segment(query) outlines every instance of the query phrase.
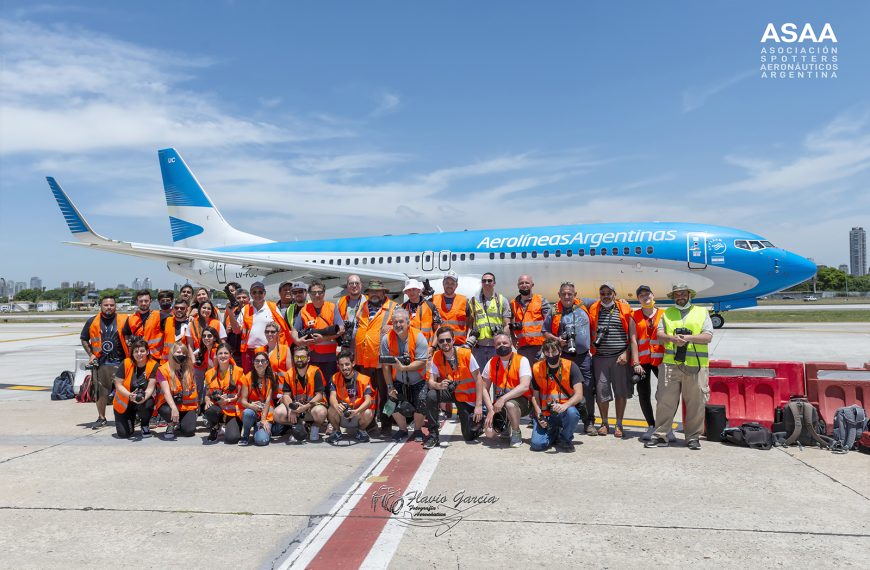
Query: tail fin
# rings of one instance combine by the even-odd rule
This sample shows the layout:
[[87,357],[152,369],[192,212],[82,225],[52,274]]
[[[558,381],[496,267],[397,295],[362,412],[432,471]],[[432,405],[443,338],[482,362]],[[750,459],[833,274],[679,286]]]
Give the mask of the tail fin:
[[269,243],[271,240],[235,229],[222,216],[177,151],[171,148],[158,151],[160,165],[173,240],[174,244],[180,246],[201,249],[241,244]]
[[67,195],[53,177],[45,177],[64,217],[70,231],[77,240],[81,242],[94,242],[95,238],[99,240],[105,240],[107,239],[94,232],[88,223],[80,213]]

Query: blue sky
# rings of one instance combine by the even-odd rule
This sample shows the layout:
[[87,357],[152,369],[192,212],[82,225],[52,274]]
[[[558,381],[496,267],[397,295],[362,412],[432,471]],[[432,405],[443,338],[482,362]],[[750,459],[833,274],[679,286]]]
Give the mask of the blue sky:
[[[0,13],[0,277],[24,281],[37,274],[51,288],[63,280],[95,280],[101,288],[148,275],[158,287],[181,281],[158,263],[62,246],[69,236],[43,177],[55,176],[98,232],[119,240],[171,243],[156,150],[177,147],[228,220],[241,229],[277,240],[591,222],[652,220],[715,223],[753,231],[788,249],[833,266],[848,261],[848,230],[857,224],[870,230],[870,42],[865,28],[870,9],[865,2],[428,2],[94,2],[47,4],[4,1]],[[760,39],[768,22],[830,23],[838,39],[838,79],[761,79]]]

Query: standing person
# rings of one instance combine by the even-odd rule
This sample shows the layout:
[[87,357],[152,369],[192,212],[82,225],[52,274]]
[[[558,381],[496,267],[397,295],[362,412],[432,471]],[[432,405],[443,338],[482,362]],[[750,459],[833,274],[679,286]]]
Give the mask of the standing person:
[[483,390],[478,364],[470,349],[454,346],[454,334],[451,328],[443,327],[436,332],[436,342],[438,349],[434,354],[431,361],[427,396],[426,396],[429,436],[424,443],[424,448],[431,449],[440,446],[438,407],[441,403],[456,404],[462,434],[465,441],[474,441],[482,432],[481,426],[484,402],[488,410],[492,407],[488,392]]
[[438,310],[442,324],[450,327],[454,332],[455,336],[454,341],[458,344],[465,344],[468,331],[468,324],[471,320],[467,299],[465,296],[455,292],[458,286],[458,274],[453,271],[447,271],[442,280],[443,294],[434,295],[432,301]]
[[154,411],[154,402],[153,397],[156,385],[155,376],[159,362],[149,358],[149,348],[146,341],[139,339],[132,342],[130,348],[130,357],[125,359],[122,366],[118,366],[114,380],[115,392],[113,407],[117,437],[127,439],[131,437],[135,428],[135,420],[139,418],[143,437],[150,437],[149,423]]
[[240,347],[241,341],[241,336],[240,331],[234,331],[232,323],[237,322],[239,313],[241,312],[242,304],[238,298],[243,298],[246,305],[249,299],[247,295],[238,295],[238,292],[242,290],[241,285],[235,282],[230,282],[224,287],[224,291],[227,297],[227,303],[223,312],[222,323],[227,333],[226,343],[231,347],[232,357],[237,363],[241,361]]
[[271,367],[276,374],[280,372],[284,373],[292,368],[292,354],[289,346],[279,341],[280,333],[279,325],[273,322],[269,322],[266,326],[264,330],[267,340],[267,345],[256,350],[266,353],[270,361]]
[[472,352],[477,362],[487,362],[495,355],[494,336],[499,333],[510,333],[511,306],[506,297],[499,293],[495,292],[496,279],[494,273],[486,272],[481,277],[481,290],[479,294],[469,299],[469,308],[471,315],[471,329],[474,334],[470,334],[468,341],[473,345]]
[[[414,410],[413,416],[414,424],[413,440],[423,442],[422,426],[426,418],[426,393],[425,368],[429,353],[425,337],[418,330],[410,328],[408,311],[397,307],[392,314],[392,329],[382,338],[380,346],[380,361],[392,360],[389,364],[384,364],[384,375],[387,379],[386,389],[388,396],[394,400],[409,402]],[[398,410],[392,416],[400,428],[393,438],[395,442],[403,442],[408,436],[408,428],[406,419],[403,413]]]
[[655,306],[655,298],[650,286],[642,285],[636,289],[636,297],[642,308],[632,311],[638,360],[632,362],[633,372],[643,376],[637,384],[639,403],[648,427],[647,431],[640,439],[649,440],[655,428],[655,422],[653,409],[651,401],[651,375],[659,376],[659,366],[662,361],[664,353],[664,347],[658,338],[658,326],[664,311]]
[[219,334],[217,330],[212,327],[207,327],[201,332],[200,339],[200,343],[197,349],[199,353],[193,357],[193,351],[188,350],[192,357],[193,377],[201,405],[204,399],[205,389],[204,379],[207,371],[215,366],[216,362],[216,354],[219,343]]
[[159,388],[155,404],[158,414],[168,423],[163,439],[174,440],[177,434],[186,437],[191,437],[195,434],[197,410],[199,406],[201,391],[198,387],[194,376],[193,361],[190,351],[186,345],[179,343],[174,346],[169,360],[158,368],[156,378]]
[[417,279],[410,279],[405,282],[404,292],[408,299],[402,306],[410,315],[410,326],[420,331],[429,344],[435,330],[441,325],[441,319],[440,314],[432,301],[427,300],[422,297],[423,285]]
[[244,446],[250,445],[249,438],[251,430],[257,425],[254,435],[254,443],[258,446],[269,445],[273,415],[272,408],[274,395],[277,391],[277,377],[270,364],[268,357],[263,353],[259,353],[253,358],[253,370],[243,377],[239,402],[239,407],[242,411],[242,432],[239,445]]
[[251,302],[243,307],[238,317],[234,331],[239,331],[241,335],[240,349],[242,361],[242,368],[246,374],[251,370],[253,358],[258,348],[267,345],[264,329],[268,322],[276,322],[282,330],[278,341],[288,344],[292,341],[290,331],[285,322],[278,312],[275,303],[265,300],[265,285],[258,281],[252,284],[250,290]]
[[517,351],[531,362],[537,361],[541,346],[544,342],[543,327],[544,321],[551,311],[549,303],[541,295],[533,294],[534,280],[528,275],[521,275],[518,279],[518,294],[511,303],[512,321],[510,326],[516,340]]
[[370,438],[366,431],[374,419],[374,411],[373,406],[374,400],[370,378],[355,370],[353,366],[353,356],[348,350],[343,350],[338,356],[337,360],[339,371],[332,377],[329,392],[329,398],[330,402],[327,414],[334,431],[327,439],[327,443],[336,444],[342,437],[341,428],[357,428],[355,437],[356,441],[362,443],[369,442]]
[[655,432],[644,447],[664,447],[669,444],[665,438],[671,426],[682,396],[685,412],[684,432],[688,450],[700,450],[700,435],[704,425],[705,405],[709,397],[709,375],[708,346],[713,337],[713,328],[707,309],[691,303],[697,293],[683,283],[673,286],[668,296],[675,304],[665,310],[658,325],[658,339],[666,344],[663,358],[664,372],[658,379]]
[[610,282],[604,282],[599,289],[600,298],[589,307],[590,327],[593,342],[592,353],[593,376],[596,383],[598,406],[602,420],[598,435],[605,436],[609,433],[609,401],[616,399],[616,426],[614,430],[614,437],[623,438],[623,419],[627,400],[633,396],[633,387],[630,380],[630,362],[637,362],[636,345],[631,343],[631,334],[634,324],[631,314],[631,307],[624,300],[617,300],[615,286]]
[[323,375],[319,368],[310,364],[308,347],[301,345],[293,346],[293,360],[294,368],[286,374],[282,395],[281,403],[275,407],[273,414],[274,422],[284,425],[292,426],[293,437],[298,441],[303,441],[305,437],[305,421],[312,424],[307,436],[310,442],[319,442],[319,433],[327,417],[327,411],[324,397],[325,385]]
[[381,437],[391,437],[393,418],[383,413],[383,408],[388,397],[385,373],[379,361],[381,341],[389,330],[393,311],[396,307],[394,303],[386,297],[387,289],[380,280],[370,280],[366,290],[366,298],[358,312],[355,324],[355,358],[356,366],[359,371],[373,380],[377,399],[376,411],[379,415],[381,427]]
[[161,336],[165,325],[165,320],[172,315],[172,309],[174,298],[174,292],[167,290],[160,290],[157,295],[157,300],[160,308],[159,312],[160,322],[160,326]]
[[595,426],[595,384],[592,370],[590,318],[586,306],[577,299],[575,285],[569,281],[561,284],[559,291],[560,302],[554,305],[551,312],[544,320],[544,334],[546,339],[557,341],[561,349],[561,358],[569,360],[577,365],[583,379],[582,391],[585,402],[584,424],[583,428],[586,434],[591,436],[598,435]]
[[481,376],[484,385],[481,395],[493,386],[496,399],[489,410],[485,422],[486,430],[492,430],[496,414],[506,413],[505,428],[501,435],[510,437],[510,447],[520,447],[522,443],[520,427],[520,419],[529,414],[531,407],[531,365],[526,357],[512,351],[511,339],[508,335],[501,333],[495,336],[496,356],[487,362]]
[[199,287],[194,292],[190,307],[189,315],[191,319],[197,315],[199,308],[203,303],[212,301],[211,300],[210,290],[204,287]]
[[362,293],[362,283],[359,275],[349,275],[346,280],[346,294],[339,299],[337,306],[340,314],[345,324],[345,335],[341,341],[342,347],[350,351],[352,354],[355,353],[356,323],[359,312],[366,303],[366,297]]
[[210,432],[207,440],[212,442],[217,440],[221,424],[225,425],[225,444],[237,444],[241,434],[241,426],[237,404],[244,373],[239,366],[232,363],[230,347],[225,344],[221,344],[216,353],[217,363],[215,367],[208,370],[205,377],[206,388],[204,417]]
[[186,300],[180,298],[175,301],[173,308],[173,315],[166,319],[164,326],[163,337],[163,348],[161,360],[166,363],[171,352],[172,348],[175,343],[186,343],[187,333],[189,325],[188,308],[188,304]]
[[199,358],[197,352],[201,345],[201,337],[205,329],[210,328],[218,331],[220,340],[225,341],[227,335],[225,330],[217,317],[217,312],[212,302],[207,300],[201,303],[199,309],[196,314],[189,319],[188,327],[186,333],[187,343],[195,359]]
[[179,289],[178,298],[185,301],[188,312],[189,312],[194,300],[194,290],[192,286],[188,282]]
[[149,357],[157,360],[161,359],[163,348],[163,330],[161,326],[161,319],[159,313],[151,310],[152,299],[150,290],[143,289],[136,293],[137,311],[127,317],[123,330],[125,338],[139,337],[144,339],[149,347]]
[[307,297],[307,288],[304,282],[298,281],[283,281],[279,288],[280,301],[277,305],[278,310],[284,319],[288,328],[293,329],[297,316],[306,303]]
[[342,338],[344,331],[344,322],[335,304],[325,300],[325,286],[320,280],[313,280],[309,286],[308,293],[312,301],[304,306],[295,319],[294,328],[291,333],[294,344],[303,344],[311,349],[311,362],[321,370],[325,378],[331,378],[337,371],[337,365],[336,358],[338,345],[336,339]]
[[562,347],[556,339],[548,339],[542,346],[543,359],[532,365],[532,389],[534,396],[532,402],[535,412],[535,418],[530,445],[531,451],[544,451],[554,444],[559,451],[573,451],[573,433],[580,420],[580,413],[577,407],[583,400],[583,377],[579,368],[575,363],[561,356]]
[[88,365],[92,370],[92,382],[95,388],[95,402],[99,417],[92,425],[92,429],[98,429],[107,426],[106,411],[108,395],[112,390],[116,371],[127,354],[127,348],[122,331],[126,318],[117,314],[115,298],[111,296],[104,296],[100,302],[100,314],[90,318],[86,321],[80,335],[81,343],[89,357]]

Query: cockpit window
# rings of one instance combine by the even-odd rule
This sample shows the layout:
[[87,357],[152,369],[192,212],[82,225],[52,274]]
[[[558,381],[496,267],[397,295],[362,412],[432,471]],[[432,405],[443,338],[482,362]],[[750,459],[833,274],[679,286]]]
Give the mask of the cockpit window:
[[750,248],[748,242],[745,240],[735,240],[734,244],[736,248],[747,250],[751,249]]
[[772,248],[777,247],[769,241],[762,241],[762,244],[767,248]]
[[759,241],[754,240],[750,240],[749,243],[750,247],[752,251],[758,251],[764,249],[764,245]]

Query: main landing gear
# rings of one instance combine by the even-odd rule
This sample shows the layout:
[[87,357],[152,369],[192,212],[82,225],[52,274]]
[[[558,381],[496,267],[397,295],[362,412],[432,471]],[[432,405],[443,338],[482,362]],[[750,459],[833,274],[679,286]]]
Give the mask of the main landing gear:
[[710,315],[711,321],[714,329],[719,329],[723,327],[725,323],[725,319],[724,316],[718,313],[714,313]]

